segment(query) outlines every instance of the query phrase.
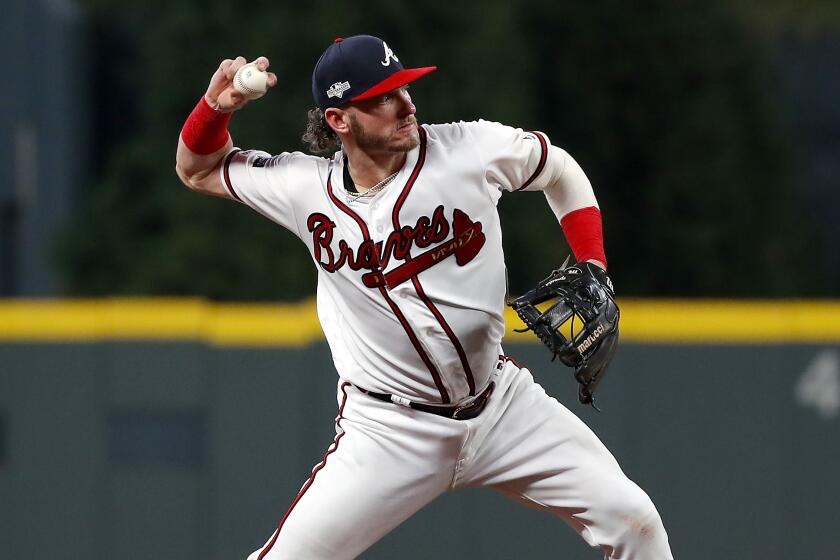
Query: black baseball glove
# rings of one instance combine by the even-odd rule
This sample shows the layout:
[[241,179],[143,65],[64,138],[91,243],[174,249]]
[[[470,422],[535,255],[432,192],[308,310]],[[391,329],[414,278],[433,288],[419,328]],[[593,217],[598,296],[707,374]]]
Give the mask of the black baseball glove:
[[594,404],[594,393],[615,353],[618,340],[619,309],[614,299],[613,285],[605,271],[594,263],[582,262],[569,267],[556,270],[533,289],[508,303],[528,327],[519,332],[530,330],[566,365],[575,369],[575,377],[579,384],[579,401],[584,404]]

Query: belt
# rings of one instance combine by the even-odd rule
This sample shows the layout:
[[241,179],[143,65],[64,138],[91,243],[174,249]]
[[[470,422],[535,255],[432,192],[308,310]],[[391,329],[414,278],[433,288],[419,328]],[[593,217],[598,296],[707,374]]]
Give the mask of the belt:
[[390,394],[374,392],[358,387],[357,388],[364,393],[370,396],[383,401],[390,402],[424,412],[433,414],[457,420],[467,420],[477,417],[484,409],[494,389],[495,383],[491,382],[482,392],[471,401],[463,405],[447,406],[432,405],[414,402],[399,396]]

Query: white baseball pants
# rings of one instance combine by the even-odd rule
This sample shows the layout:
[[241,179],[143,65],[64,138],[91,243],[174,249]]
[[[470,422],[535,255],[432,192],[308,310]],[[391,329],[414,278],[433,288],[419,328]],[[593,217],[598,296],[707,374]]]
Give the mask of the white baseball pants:
[[611,453],[582,421],[543,390],[528,371],[508,361],[495,374],[496,387],[484,411],[474,420],[453,420],[374,399],[346,382],[338,382],[339,413],[336,425],[337,436],[268,541],[247,560],[343,560],[357,556],[428,503],[448,490],[480,486],[494,488],[521,504],[550,512],[563,519],[591,546],[600,548],[606,559],[673,560],[666,533],[657,510],[645,492],[625,476]]

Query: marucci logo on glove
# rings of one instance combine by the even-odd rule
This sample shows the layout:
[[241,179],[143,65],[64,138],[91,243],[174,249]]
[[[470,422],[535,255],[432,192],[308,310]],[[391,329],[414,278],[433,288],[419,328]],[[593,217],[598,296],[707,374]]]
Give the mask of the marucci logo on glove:
[[599,325],[582,343],[577,346],[577,350],[582,354],[594,343],[595,343],[600,336],[604,331],[604,325]]

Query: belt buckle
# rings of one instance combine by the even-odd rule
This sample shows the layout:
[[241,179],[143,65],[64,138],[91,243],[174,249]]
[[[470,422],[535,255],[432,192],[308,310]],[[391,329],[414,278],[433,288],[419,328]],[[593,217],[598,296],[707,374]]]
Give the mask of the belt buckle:
[[[483,409],[493,391],[495,383],[491,382],[487,389],[474,400],[467,404],[457,407],[451,417],[456,420],[475,418]],[[477,411],[477,414],[471,416],[467,416],[470,412]],[[461,416],[462,412],[466,415]]]
[[459,420],[466,419],[470,418],[462,418],[461,413],[465,412],[469,412],[476,407],[477,401],[473,401],[472,403],[465,405],[456,408],[452,415],[452,419]]
[[461,413],[467,411],[475,407],[475,400],[469,404],[466,404],[455,409],[455,412],[452,413],[452,420],[464,420],[461,417]]

